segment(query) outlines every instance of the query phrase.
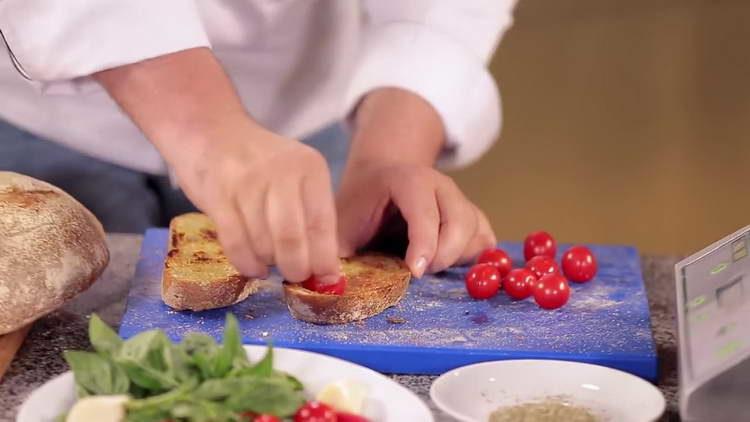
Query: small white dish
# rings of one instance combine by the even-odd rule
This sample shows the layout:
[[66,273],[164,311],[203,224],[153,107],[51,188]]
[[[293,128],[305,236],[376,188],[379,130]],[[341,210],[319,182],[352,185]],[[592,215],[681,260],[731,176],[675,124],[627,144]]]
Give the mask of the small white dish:
[[[363,413],[374,422],[420,421],[433,422],[433,417],[427,406],[414,393],[387,377],[367,368],[333,357],[305,351],[281,348],[274,348],[274,367],[297,377],[303,384],[308,395],[316,393],[330,382],[345,379],[353,380],[364,384],[368,391]],[[70,409],[76,400],[73,373],[67,372],[46,383],[34,391],[21,406],[16,422],[54,422],[56,417]],[[244,346],[252,361],[261,359],[266,350],[266,346]]]
[[660,391],[645,380],[624,372],[601,366],[574,362],[550,360],[506,360],[475,364],[455,369],[444,374],[434,381],[430,390],[431,398],[439,408],[462,422],[487,422],[491,413],[500,407],[557,398],[573,405],[586,407],[595,415],[607,421],[630,422],[644,422],[655,421],[665,410],[665,400]]

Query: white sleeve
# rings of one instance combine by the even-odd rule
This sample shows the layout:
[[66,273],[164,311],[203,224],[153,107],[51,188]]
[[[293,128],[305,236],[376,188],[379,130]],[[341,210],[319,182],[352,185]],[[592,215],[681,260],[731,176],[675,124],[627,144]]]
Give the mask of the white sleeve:
[[0,4],[0,28],[10,53],[22,73],[48,91],[59,91],[93,85],[88,76],[98,71],[196,47],[210,46],[196,4],[190,0],[4,0]]
[[478,159],[493,143],[500,131],[500,98],[496,84],[486,67],[503,34],[512,25],[512,12],[517,0],[364,0],[367,17],[361,56],[356,65],[346,99],[347,112],[351,113],[365,94],[379,87],[398,87],[418,94],[434,107],[442,119],[446,134],[446,147],[439,161],[441,167],[453,168],[464,166]]

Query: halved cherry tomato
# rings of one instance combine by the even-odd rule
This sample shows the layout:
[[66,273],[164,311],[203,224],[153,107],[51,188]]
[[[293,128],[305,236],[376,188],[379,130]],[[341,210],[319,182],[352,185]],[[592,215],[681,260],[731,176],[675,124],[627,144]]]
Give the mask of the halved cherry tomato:
[[533,272],[525,268],[518,268],[510,271],[502,281],[503,288],[507,295],[514,299],[520,300],[528,298],[532,293],[532,289],[537,280],[537,278]]
[[337,412],[336,414],[337,418],[337,422],[370,422],[370,420],[362,416],[354,414],[342,412]]
[[257,416],[253,420],[253,422],[282,422],[280,421],[282,420],[275,416],[266,414],[265,414]]
[[535,301],[541,308],[550,310],[559,308],[564,305],[568,301],[570,294],[570,290],[568,282],[562,275],[556,273],[546,275],[538,280],[533,289],[533,294]]
[[506,276],[512,268],[512,261],[509,256],[504,250],[497,248],[491,248],[483,251],[477,259],[477,264],[489,264],[495,266],[499,271],[501,278]]
[[465,283],[469,295],[476,299],[486,299],[496,295],[500,287],[501,280],[499,272],[495,266],[488,264],[476,264],[470,268],[465,277]]
[[295,413],[294,422],[337,422],[337,417],[335,411],[327,405],[316,401],[311,401],[306,403]]
[[524,256],[527,261],[536,256],[546,256],[554,259],[556,254],[556,243],[553,237],[548,233],[544,231],[538,231],[528,235],[525,239],[524,244]]
[[526,268],[534,273],[538,279],[545,275],[550,274],[560,273],[560,269],[557,263],[553,259],[546,256],[535,256],[528,261],[525,266]]
[[323,284],[316,276],[312,276],[301,283],[304,288],[318,293],[336,295],[343,295],[347,285],[347,278],[343,275],[339,277],[336,283],[330,284]]
[[573,246],[562,256],[562,268],[566,277],[571,281],[582,283],[593,279],[597,271],[597,262],[593,254],[590,249],[584,246]]

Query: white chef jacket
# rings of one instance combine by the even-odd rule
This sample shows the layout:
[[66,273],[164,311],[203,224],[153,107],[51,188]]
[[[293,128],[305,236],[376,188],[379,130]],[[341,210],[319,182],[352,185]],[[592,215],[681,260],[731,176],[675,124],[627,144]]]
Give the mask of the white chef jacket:
[[500,126],[500,103],[497,87],[486,67],[503,33],[512,23],[513,0],[0,0],[0,26],[11,60],[0,60],[0,117],[31,132],[100,159],[156,175],[168,171],[159,154],[90,75],[98,71],[196,47],[210,47],[231,78],[248,112],[264,126],[288,137],[301,137],[349,115],[366,93],[380,87],[400,87],[420,95],[438,111],[447,133],[447,146],[440,163],[449,168],[468,164],[487,150],[498,135]]

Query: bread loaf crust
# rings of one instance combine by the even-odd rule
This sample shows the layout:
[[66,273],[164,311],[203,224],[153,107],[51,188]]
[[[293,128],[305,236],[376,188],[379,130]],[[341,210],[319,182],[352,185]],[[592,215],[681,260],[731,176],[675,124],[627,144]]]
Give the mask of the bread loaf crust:
[[109,261],[109,253],[103,228],[95,216],[71,196],[51,184],[12,172],[0,172],[0,334],[12,331],[56,309],[92,284],[103,272]]
[[298,283],[284,282],[285,299],[290,312],[297,319],[317,324],[341,324],[360,320],[371,317],[398,303],[407,292],[411,276],[409,269],[401,259],[377,254],[368,254],[360,256],[342,259],[343,274],[348,278],[347,288],[342,296],[317,293],[306,289]]

